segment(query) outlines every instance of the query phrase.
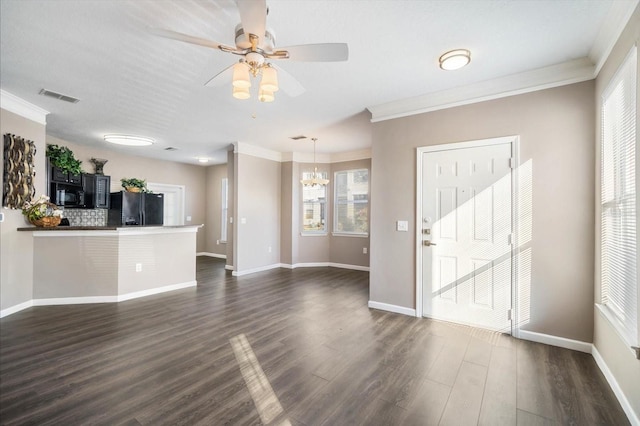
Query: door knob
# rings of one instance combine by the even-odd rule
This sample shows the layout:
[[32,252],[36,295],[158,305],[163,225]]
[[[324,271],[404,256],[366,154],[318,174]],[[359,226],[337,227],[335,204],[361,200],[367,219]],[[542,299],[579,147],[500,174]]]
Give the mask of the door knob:
[[424,242],[423,240],[423,245],[426,246],[434,246],[437,244],[430,242],[432,241],[426,240]]

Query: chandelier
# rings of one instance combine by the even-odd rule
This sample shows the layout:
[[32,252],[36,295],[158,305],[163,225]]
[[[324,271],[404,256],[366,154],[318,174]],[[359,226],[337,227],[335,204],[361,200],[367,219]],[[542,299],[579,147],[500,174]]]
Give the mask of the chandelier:
[[317,138],[312,138],[314,146],[314,171],[311,178],[303,179],[300,182],[305,186],[314,186],[327,185],[329,182],[329,180],[322,177],[318,172],[316,161],[316,144]]

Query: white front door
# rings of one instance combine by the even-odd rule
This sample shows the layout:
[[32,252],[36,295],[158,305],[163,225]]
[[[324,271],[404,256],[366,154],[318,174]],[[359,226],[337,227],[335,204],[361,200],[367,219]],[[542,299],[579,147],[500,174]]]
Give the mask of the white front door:
[[422,311],[424,316],[497,330],[510,332],[511,326],[510,316],[512,279],[511,237],[512,227],[512,184],[510,160],[512,156],[512,147],[510,142],[491,145],[434,151],[422,153],[422,232],[421,236],[422,274]]

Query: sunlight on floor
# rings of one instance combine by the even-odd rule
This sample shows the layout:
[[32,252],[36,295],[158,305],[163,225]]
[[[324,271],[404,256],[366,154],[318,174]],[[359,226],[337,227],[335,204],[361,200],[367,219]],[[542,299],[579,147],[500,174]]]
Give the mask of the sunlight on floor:
[[[242,375],[260,417],[261,421],[265,424],[270,424],[284,411],[257,359],[245,335],[241,334],[230,339],[231,344]],[[286,419],[277,424],[280,426],[291,426],[290,421]]]

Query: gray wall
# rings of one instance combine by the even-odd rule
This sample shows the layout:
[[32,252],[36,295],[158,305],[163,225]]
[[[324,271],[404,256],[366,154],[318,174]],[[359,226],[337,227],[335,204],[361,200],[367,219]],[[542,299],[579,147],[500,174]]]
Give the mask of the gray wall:
[[[33,238],[30,232],[19,232],[15,229],[28,225],[20,210],[13,210],[2,208],[6,220],[0,224],[0,311],[31,300],[33,296]],[[0,131],[2,135],[10,133],[35,142],[37,152],[34,163],[36,174],[35,179],[36,197],[45,193],[45,125],[32,121],[0,108]],[[0,177],[4,174],[3,163],[0,160]],[[1,149],[4,159],[4,142]]]
[[241,272],[280,263],[280,249],[281,167],[279,162],[256,157],[244,154],[236,154],[237,178],[235,182],[237,199],[236,203],[237,209],[234,219],[236,226],[236,237],[235,241],[236,253],[234,258],[236,271]]
[[[621,338],[612,325],[596,307],[595,316],[594,345],[608,366],[637,416],[640,417],[640,361],[635,358],[633,353]],[[596,259],[600,258],[601,241],[599,237],[600,233],[600,218],[601,213],[600,204],[600,138],[601,134],[600,111],[602,93],[634,44],[640,39],[640,9],[636,9],[631,19],[600,72],[596,81],[595,99],[597,107],[595,118],[597,125],[595,150],[596,154],[595,164],[596,168],[595,203],[596,233],[597,238],[595,239]],[[596,302],[600,302],[601,292],[600,267],[599,260],[595,265],[595,296]],[[636,95],[640,100],[640,84]],[[636,158],[636,174],[640,168]],[[640,136],[637,132],[636,139]],[[640,155],[636,151],[636,156]]]
[[[520,296],[523,307],[521,322],[522,329],[589,342],[593,335],[593,265],[594,217],[593,210],[594,166],[594,81],[573,85],[376,123],[373,131],[372,164],[371,265],[370,300],[415,309],[415,256],[416,168],[416,147],[520,134],[520,181],[522,225],[521,235],[522,263]],[[395,232],[396,220],[409,220],[409,232]]]
[[217,254],[226,256],[227,252],[226,243],[221,242],[221,209],[222,179],[227,178],[227,164],[208,166],[206,172],[206,196],[205,194],[206,209],[204,234],[205,242],[205,252]]
[[[76,158],[83,161],[82,167],[84,171],[93,172],[93,165],[89,161],[92,157],[109,159],[104,168],[105,175],[111,176],[111,192],[122,191],[120,179],[124,177],[134,177],[144,179],[148,182],[185,186],[185,225],[206,223],[206,204],[204,195],[206,190],[206,167],[200,166],[128,155],[113,151],[68,142],[48,135],[47,143],[56,144],[69,147],[73,151]],[[205,251],[205,232],[198,232],[197,241],[197,252]],[[186,221],[186,216],[191,216],[191,222]]]

